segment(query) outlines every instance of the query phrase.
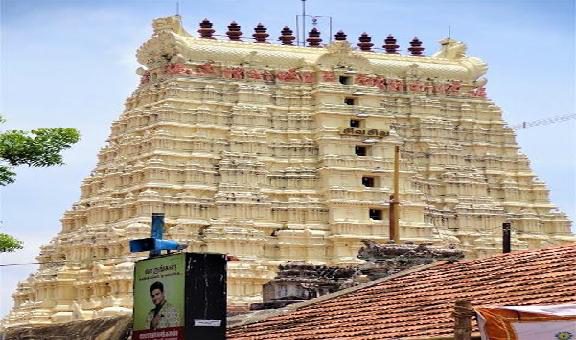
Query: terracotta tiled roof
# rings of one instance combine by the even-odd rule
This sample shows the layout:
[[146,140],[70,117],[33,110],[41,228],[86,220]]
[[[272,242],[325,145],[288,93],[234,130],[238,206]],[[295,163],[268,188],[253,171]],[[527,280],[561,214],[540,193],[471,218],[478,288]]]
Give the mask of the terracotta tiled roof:
[[531,251],[525,251],[499,255],[482,259],[461,261],[454,263],[439,263],[393,277],[384,279],[374,284],[331,297],[320,297],[317,303],[311,303],[284,314],[273,316],[257,322],[228,329],[228,339],[349,339],[376,339],[442,337],[452,335],[454,321],[451,315],[455,300],[470,300],[474,306],[485,305],[514,305],[576,303],[576,245]]

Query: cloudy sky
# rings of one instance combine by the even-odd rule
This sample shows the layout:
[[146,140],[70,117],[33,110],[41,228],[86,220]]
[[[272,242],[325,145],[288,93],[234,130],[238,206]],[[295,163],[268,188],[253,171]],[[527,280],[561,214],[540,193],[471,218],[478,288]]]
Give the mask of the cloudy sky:
[[[26,248],[16,253],[0,255],[0,264],[33,262],[40,245],[49,241],[60,230],[59,219],[78,197],[81,181],[95,165],[97,152],[105,143],[111,122],[122,112],[125,99],[137,86],[135,51],[151,34],[150,24],[153,18],[175,14],[176,0],[0,0],[1,43],[0,48],[0,111],[9,122],[2,128],[30,129],[36,127],[74,127],[81,130],[83,140],[65,155],[66,166],[46,169],[18,169],[17,182],[0,190],[0,210],[1,230],[14,235],[25,242]],[[413,36],[419,36],[430,55],[437,50],[437,41],[447,36],[449,27],[453,38],[466,42],[469,47],[468,54],[482,58],[488,63],[488,95],[502,108],[505,121],[512,125],[575,112],[575,6],[573,0],[348,0],[307,0],[308,14],[333,17],[334,30],[343,29],[353,41],[362,32],[368,32],[378,46],[389,33],[395,35],[404,50]],[[574,220],[576,215],[576,119],[563,123],[517,131],[518,142],[531,161],[533,170],[550,188],[552,202]],[[214,24],[218,34],[223,34],[232,19],[242,25],[245,34],[252,34],[252,28],[260,22],[267,26],[272,37],[276,37],[284,24],[294,28],[295,15],[301,11],[300,0],[265,1],[247,0],[223,0],[203,1],[181,0],[180,8],[185,27],[192,33],[197,29],[197,23],[207,16]],[[0,267],[0,316],[5,315],[11,306],[10,295],[17,283],[36,269],[34,265]],[[326,33],[327,27],[322,21],[319,26]]]

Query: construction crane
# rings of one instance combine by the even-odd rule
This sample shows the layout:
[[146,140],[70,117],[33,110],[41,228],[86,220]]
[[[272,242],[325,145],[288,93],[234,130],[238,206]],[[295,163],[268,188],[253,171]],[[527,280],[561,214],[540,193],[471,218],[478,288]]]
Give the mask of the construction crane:
[[528,122],[524,122],[509,127],[513,129],[513,130],[517,130],[529,128],[533,127],[549,125],[563,122],[568,121],[572,119],[576,119],[576,113],[572,113],[574,114],[561,115],[542,119]]

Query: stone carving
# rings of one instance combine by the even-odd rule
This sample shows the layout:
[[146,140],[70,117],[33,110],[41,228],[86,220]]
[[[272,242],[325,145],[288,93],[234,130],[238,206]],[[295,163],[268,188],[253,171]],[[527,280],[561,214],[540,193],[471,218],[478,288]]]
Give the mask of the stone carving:
[[327,82],[334,82],[336,81],[336,77],[334,72],[330,71],[323,71],[322,74],[322,81]]
[[222,70],[222,74],[224,78],[232,79],[236,79],[240,80],[244,78],[244,68],[240,67],[232,67],[230,68],[225,68]]
[[336,40],[327,46],[327,52],[322,54],[316,61],[315,63],[322,66],[322,67],[345,68],[349,70],[360,71],[366,70],[370,68],[370,61],[360,54],[354,52],[349,42],[345,40]]
[[309,84],[314,82],[314,74],[311,72],[302,71],[298,71],[294,69],[291,69],[287,71],[280,71],[276,73],[276,78],[281,81],[286,82],[296,82],[309,83]]
[[487,72],[487,65],[483,61],[478,58],[466,56],[467,46],[462,42],[447,38],[440,41],[441,47],[440,51],[437,52],[432,55],[433,58],[441,58],[458,61],[469,69],[470,79],[477,79]]
[[415,63],[411,64],[406,67],[405,76],[408,78],[412,78],[417,79],[421,77],[422,75],[422,73],[420,69],[419,70],[419,65]]
[[165,71],[167,74],[174,75],[181,75],[192,74],[193,70],[182,64],[168,64]]
[[198,66],[197,67],[197,73],[205,75],[216,75],[217,73],[215,68],[214,67],[213,63],[209,62],[207,63],[202,64]]
[[327,46],[328,53],[333,54],[348,55],[352,53],[353,49],[350,43],[346,41],[345,37],[347,36],[342,32],[342,33],[337,40]]
[[364,246],[359,249],[357,257],[368,262],[359,267],[360,271],[372,280],[395,274],[415,266],[429,264],[435,261],[446,261],[453,262],[464,258],[464,254],[462,250],[458,249],[454,249],[452,245],[447,248],[432,247],[425,244],[382,244],[369,240],[362,240]]
[[428,264],[437,261],[447,261],[454,262],[464,258],[463,252],[452,247],[444,248],[433,247],[423,244],[416,245],[412,244],[380,244],[371,240],[362,240],[364,246],[359,249],[357,258],[367,262],[348,266],[337,266],[315,265],[309,263],[292,261],[279,266],[278,272],[275,278],[263,286],[263,298],[264,302],[250,305],[252,310],[279,308],[293,303],[311,299],[357,285],[368,281],[377,279],[397,273],[415,266]]
[[283,307],[289,304],[311,299],[343,289],[351,287],[357,284],[357,276],[361,274],[359,270],[356,266],[343,267],[320,265],[315,265],[303,262],[292,261],[279,266],[277,275],[274,279],[263,286],[263,303],[252,304],[250,309],[257,310]]
[[386,244],[380,244],[374,241],[365,239],[360,241],[365,245],[359,249],[357,258],[373,263],[383,262],[389,260],[416,259],[424,259],[426,264],[432,262],[432,259],[444,261],[456,261],[464,258],[463,250],[455,249],[451,245],[447,248],[434,248],[424,244],[415,245],[413,244],[401,244],[397,245],[392,243]]
[[163,18],[155,19],[152,24],[153,28],[153,34],[156,35],[163,33],[172,32],[176,34],[188,36],[190,35],[183,29],[181,22],[181,17],[177,16],[173,16],[171,17],[167,17]]
[[440,51],[433,54],[432,57],[437,58],[442,58],[454,60],[458,60],[466,57],[467,46],[463,43],[449,38],[447,38],[440,41],[441,47]]

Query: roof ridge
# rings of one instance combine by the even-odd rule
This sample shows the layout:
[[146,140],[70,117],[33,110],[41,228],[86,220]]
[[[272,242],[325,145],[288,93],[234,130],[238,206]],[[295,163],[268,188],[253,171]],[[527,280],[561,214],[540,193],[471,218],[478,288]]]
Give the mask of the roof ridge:
[[[431,263],[413,267],[391,275],[355,286],[344,289],[309,300],[297,303],[291,304],[281,308],[270,310],[259,311],[252,314],[252,317],[244,315],[235,316],[228,319],[228,329],[249,325],[277,316],[292,312],[302,308],[351,293],[365,288],[369,288],[391,279],[397,278],[439,265],[446,263],[448,261],[436,261]],[[246,318],[245,320],[234,323],[235,318],[241,319],[242,316]]]
[[548,252],[553,250],[557,250],[561,248],[576,248],[576,243],[569,243],[571,244],[556,245],[545,248],[531,249],[524,249],[515,251],[508,253],[502,253],[493,255],[486,257],[474,259],[465,259],[456,262],[466,264],[471,264],[481,262],[488,262],[494,259],[504,257],[514,257],[522,255],[538,253]]

